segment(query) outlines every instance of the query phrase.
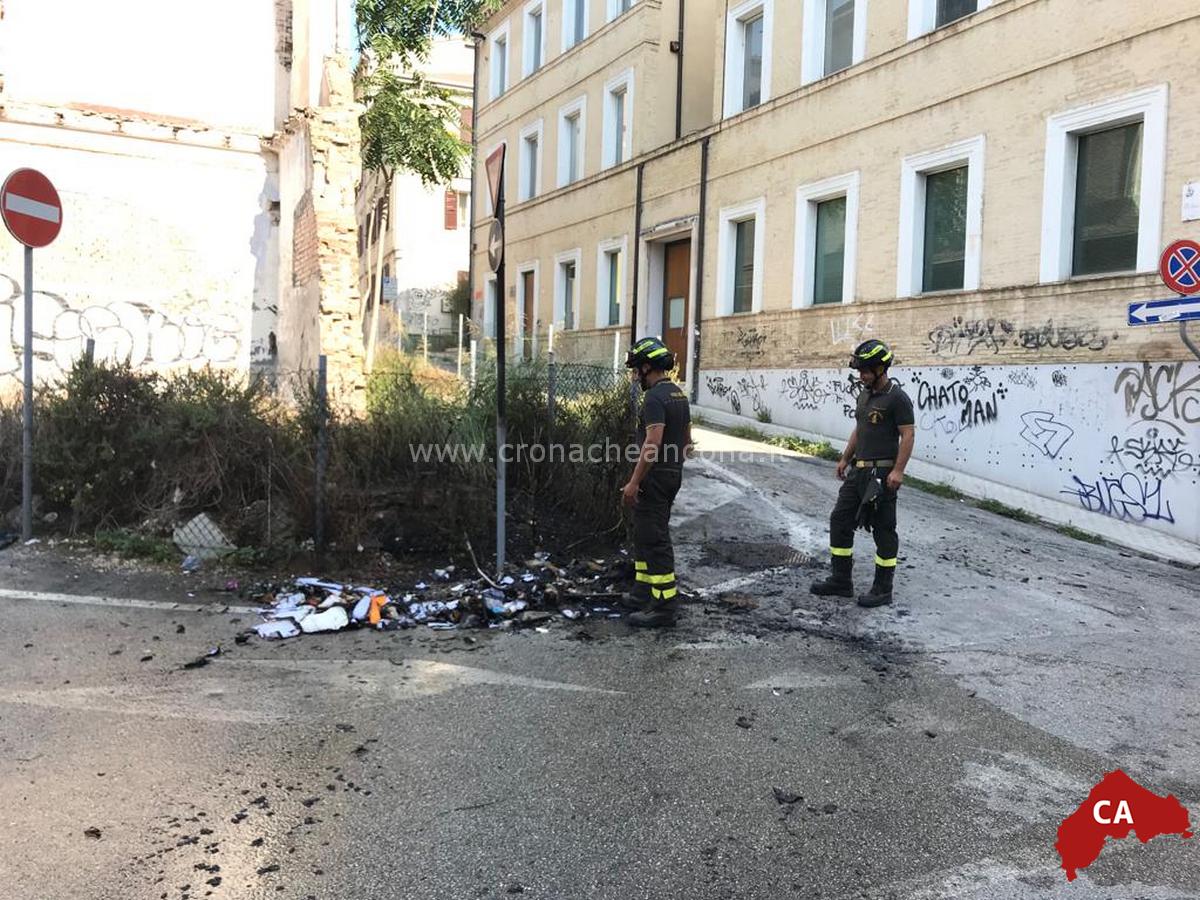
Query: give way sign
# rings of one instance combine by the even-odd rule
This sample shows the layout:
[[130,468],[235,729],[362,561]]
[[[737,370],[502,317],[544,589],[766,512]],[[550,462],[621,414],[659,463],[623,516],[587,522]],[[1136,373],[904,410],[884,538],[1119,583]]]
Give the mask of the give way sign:
[[56,189],[46,176],[34,169],[24,168],[15,171],[7,178],[0,189],[0,215],[8,229],[19,242],[30,248],[43,248],[55,240],[62,228],[62,204]]

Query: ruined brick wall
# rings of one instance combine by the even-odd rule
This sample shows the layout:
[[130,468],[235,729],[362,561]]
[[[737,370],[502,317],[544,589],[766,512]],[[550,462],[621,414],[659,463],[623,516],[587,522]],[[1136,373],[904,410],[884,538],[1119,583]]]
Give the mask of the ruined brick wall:
[[362,108],[353,101],[347,60],[327,60],[323,105],[293,115],[273,142],[280,159],[284,227],[281,243],[285,249],[281,262],[280,369],[286,372],[315,372],[319,355],[327,356],[331,392],[338,401],[359,408],[365,400],[364,350],[361,330],[355,194],[361,170],[358,119]]

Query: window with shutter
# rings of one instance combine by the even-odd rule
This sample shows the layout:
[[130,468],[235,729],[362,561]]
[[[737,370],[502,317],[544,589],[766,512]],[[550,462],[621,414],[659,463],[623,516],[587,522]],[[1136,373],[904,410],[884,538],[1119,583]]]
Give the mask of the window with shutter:
[[447,188],[444,198],[444,229],[450,231],[458,229],[458,195],[456,191]]

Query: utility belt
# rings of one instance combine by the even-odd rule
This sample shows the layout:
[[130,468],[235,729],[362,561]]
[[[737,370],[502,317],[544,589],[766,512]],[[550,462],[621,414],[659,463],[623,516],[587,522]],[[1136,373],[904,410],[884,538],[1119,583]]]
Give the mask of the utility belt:
[[890,469],[894,467],[895,463],[895,459],[887,459],[867,460],[855,459],[853,463],[854,467],[858,469]]

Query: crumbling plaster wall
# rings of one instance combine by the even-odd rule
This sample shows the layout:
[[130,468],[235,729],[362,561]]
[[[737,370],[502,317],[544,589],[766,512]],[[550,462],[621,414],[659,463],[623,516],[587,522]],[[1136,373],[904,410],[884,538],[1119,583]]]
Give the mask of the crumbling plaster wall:
[[[21,166],[38,167],[58,186],[64,205],[64,226],[58,241],[35,254],[34,297],[35,374],[39,381],[58,377],[94,338],[98,356],[158,369],[211,365],[241,369],[270,365],[278,287],[277,168],[273,154],[264,154],[260,138],[274,126],[276,25],[270,1],[219,0],[192,14],[185,29],[172,20],[171,40],[163,40],[161,9],[152,0],[121,0],[97,6],[58,0],[5,0],[0,10],[0,177]],[[0,391],[16,388],[23,351],[23,249],[0,229]],[[56,34],[55,65],[46,64],[44,34]],[[210,64],[214,45],[223,47],[224,64],[216,70]]]

